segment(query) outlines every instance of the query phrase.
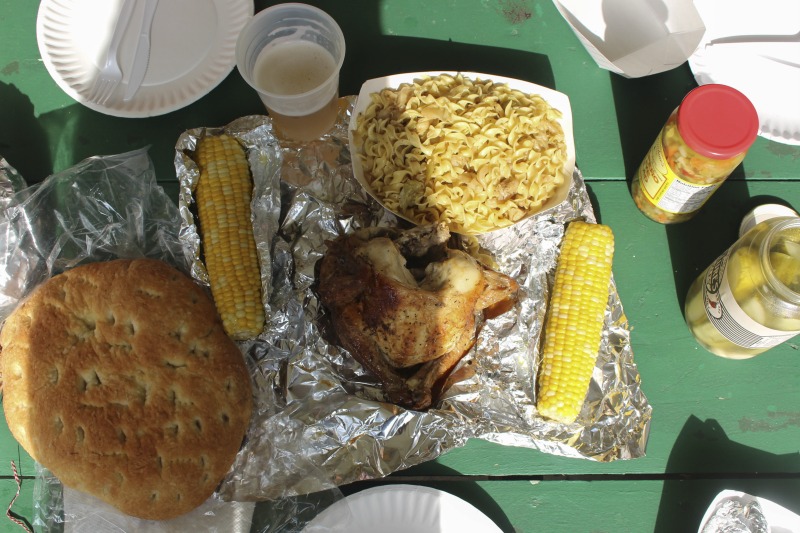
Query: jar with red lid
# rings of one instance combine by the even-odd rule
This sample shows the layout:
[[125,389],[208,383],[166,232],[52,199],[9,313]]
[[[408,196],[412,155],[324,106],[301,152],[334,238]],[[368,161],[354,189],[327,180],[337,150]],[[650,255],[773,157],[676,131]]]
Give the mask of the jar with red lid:
[[652,220],[665,224],[682,222],[692,217],[742,161],[757,135],[760,120],[754,107],[746,96],[734,88],[719,84],[702,85],[689,92],[673,112],[645,157],[633,179],[631,194],[638,208]]

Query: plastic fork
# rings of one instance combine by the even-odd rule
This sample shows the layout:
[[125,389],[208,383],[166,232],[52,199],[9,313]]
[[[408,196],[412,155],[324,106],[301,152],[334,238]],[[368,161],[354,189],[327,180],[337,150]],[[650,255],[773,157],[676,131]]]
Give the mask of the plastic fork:
[[106,102],[120,83],[122,79],[122,72],[117,59],[118,49],[125,31],[130,21],[134,6],[136,0],[124,0],[106,55],[104,63],[98,74],[89,93],[88,101],[92,103],[102,105]]

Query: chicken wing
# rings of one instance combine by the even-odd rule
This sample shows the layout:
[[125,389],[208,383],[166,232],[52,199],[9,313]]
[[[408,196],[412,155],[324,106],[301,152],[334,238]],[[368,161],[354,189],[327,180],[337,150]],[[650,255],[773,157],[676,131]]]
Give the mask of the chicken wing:
[[321,301],[330,310],[331,318],[340,345],[379,378],[389,401],[409,408],[424,409],[437,400],[452,370],[474,344],[486,309],[494,316],[510,308],[519,287],[512,278],[486,268],[466,252],[448,247],[449,233],[445,225],[432,225],[404,231],[382,228],[361,230],[332,241],[320,265],[319,290]]

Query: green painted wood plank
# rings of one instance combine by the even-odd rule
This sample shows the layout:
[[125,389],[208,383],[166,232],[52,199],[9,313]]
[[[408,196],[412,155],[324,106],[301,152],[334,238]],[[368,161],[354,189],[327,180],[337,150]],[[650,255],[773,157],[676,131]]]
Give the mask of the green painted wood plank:
[[[406,483],[428,486],[453,494],[472,505],[492,519],[504,532],[531,533],[546,531],[562,531],[604,533],[652,531],[658,533],[696,530],[706,509],[716,495],[724,489],[739,490],[769,499],[796,513],[800,513],[800,479],[760,479],[738,478],[693,480],[684,479],[654,480],[631,480],[621,479],[582,481],[578,480],[561,481],[497,480],[490,481],[440,478],[425,479],[394,477],[381,483]],[[22,482],[21,494],[12,508],[16,514],[29,520],[33,515],[33,479]],[[14,480],[0,479],[0,501],[5,507],[11,502],[16,492]],[[378,483],[362,482],[342,487],[343,494],[348,495]],[[0,531],[16,531],[15,526],[5,518],[0,517]]]
[[[0,477],[0,507],[4,510],[0,516],[0,531],[8,532],[15,531],[23,531],[6,516],[5,511],[13,501],[13,505],[11,511],[15,517],[27,520],[27,525],[30,526],[34,511],[33,493],[34,479],[23,479],[21,483],[19,495],[14,502],[14,499],[18,489],[17,485],[13,478],[9,479],[4,477]],[[5,468],[2,468],[0,476],[5,476]]]
[[[478,483],[500,509],[512,528],[504,527],[505,531],[525,532],[560,531],[602,533],[640,532],[651,531],[656,533],[689,532],[696,531],[708,506],[722,489],[745,490],[777,502],[797,512],[800,499],[800,484],[798,480],[758,481],[730,479],[722,480],[680,481],[567,481],[531,483],[527,481],[492,482]],[[496,522],[503,524],[502,517]]]
[[0,416],[0,477],[8,476],[12,476],[13,474],[9,461],[14,461],[16,465],[19,476],[34,476],[36,472],[34,462],[24,449],[19,445],[10,432],[8,428],[5,416]]
[[661,482],[541,482],[516,481],[512,482],[487,482],[478,484],[499,508],[502,515],[494,521],[502,526],[502,530],[520,533],[531,533],[545,531],[600,532],[635,532],[654,531],[656,514],[654,510],[658,508],[661,486]]
[[[639,533],[649,531],[657,533],[690,532],[697,530],[708,507],[718,493],[727,489],[741,491],[768,499],[794,512],[800,512],[800,479],[763,480],[736,478],[693,480],[683,479],[655,480],[636,480],[618,479],[583,481],[577,480],[561,481],[497,480],[487,481],[404,478],[394,475],[390,481],[429,486],[452,494],[466,501],[491,518],[504,532],[515,533],[562,532],[611,533]],[[344,487],[343,492],[348,495],[376,484],[366,482]]]

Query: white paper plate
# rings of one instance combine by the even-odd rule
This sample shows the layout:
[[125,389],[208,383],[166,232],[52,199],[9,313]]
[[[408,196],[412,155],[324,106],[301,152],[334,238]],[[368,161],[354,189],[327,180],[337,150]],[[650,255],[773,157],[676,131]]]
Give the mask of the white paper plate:
[[37,38],[41,56],[50,75],[67,94],[87,107],[106,114],[121,117],[144,117],[160,115],[179,109],[199,99],[219,84],[235,66],[235,46],[239,32],[253,14],[253,2],[249,0],[163,0],[158,4],[151,32],[151,51],[149,64],[141,87],[131,101],[123,102],[124,89],[132,63],[144,2],[137,2],[132,19],[125,32],[118,55],[124,80],[104,106],[88,102],[91,87],[101,65],[122,4],[122,0],[42,0],[37,19]]
[[688,61],[698,84],[720,83],[736,88],[752,100],[760,119],[760,136],[782,143],[800,145],[800,51],[800,41],[788,43],[761,42],[709,44],[713,39],[747,35],[792,35],[800,30],[800,3],[796,0],[763,0],[756,9],[751,0],[696,0],[696,6],[706,26],[706,32],[698,48]]
[[486,533],[500,533],[500,528],[481,512],[470,504],[446,492],[422,486],[408,485],[387,485],[364,490],[339,501],[322,512],[304,528],[303,533],[337,532],[360,533],[460,533],[475,531]]
[[743,492],[729,490],[725,490],[718,494],[709,506],[701,522],[698,533],[702,533],[703,530],[715,513],[717,506],[728,500],[738,501],[744,504],[753,502],[757,502],[769,526],[769,531],[777,533],[800,533],[800,516],[769,500],[751,495]]
[[[563,129],[567,150],[567,160],[562,171],[564,179],[562,184],[551,198],[536,212],[529,214],[527,218],[557,206],[565,200],[570,190],[575,164],[575,150],[572,113],[569,98],[564,94],[543,86],[516,79],[487,74],[470,72],[460,72],[463,76],[472,80],[482,79],[504,84],[529,94],[538,94],[552,107],[560,111],[562,115],[559,121]],[[358,116],[365,111],[370,102],[370,94],[378,92],[386,88],[397,88],[400,84],[412,82],[416,79],[427,76],[434,77],[442,74],[453,75],[458,73],[450,71],[430,71],[428,72],[402,73],[369,80],[362,85],[350,119],[349,130],[349,139],[353,170],[356,178],[372,197],[385,207],[382,201],[373,192],[365,178],[361,161],[358,155],[361,151],[361,147],[356,145],[353,134],[357,127]],[[402,218],[407,218],[395,213]]]

